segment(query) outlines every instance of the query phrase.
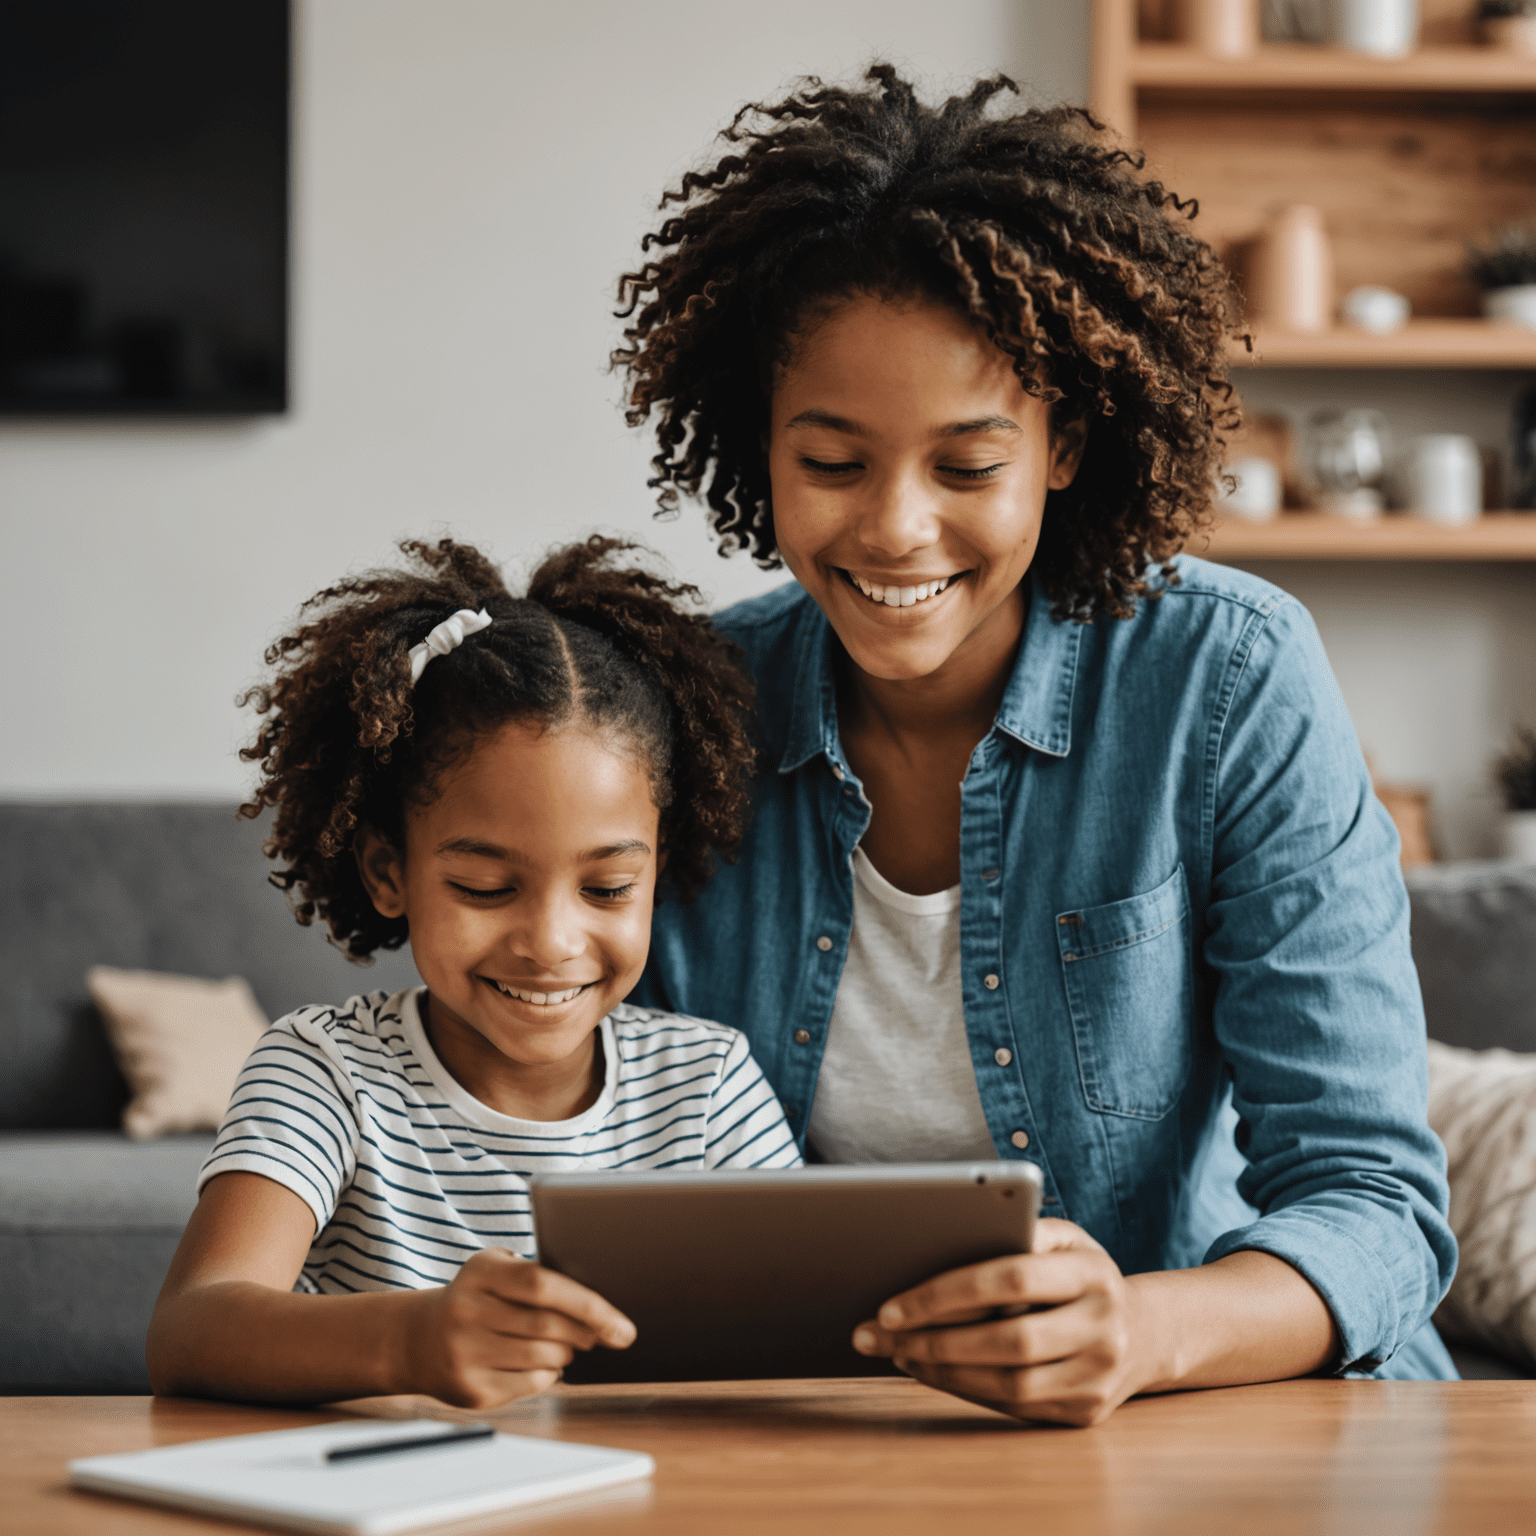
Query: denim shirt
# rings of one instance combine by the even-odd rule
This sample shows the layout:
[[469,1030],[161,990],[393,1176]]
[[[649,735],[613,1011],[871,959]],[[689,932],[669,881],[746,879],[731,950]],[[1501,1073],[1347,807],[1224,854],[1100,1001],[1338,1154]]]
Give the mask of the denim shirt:
[[[1309,615],[1289,596],[1249,575],[1183,557],[1179,580],[1123,621],[1055,622],[1046,595],[1034,589],[1022,641],[993,727],[974,750],[961,789],[961,972],[969,1052],[998,1157],[1036,1161],[1045,1177],[1046,1208],[1091,1232],[1126,1273],[1193,1266],[1246,1248],[1270,1252],[1298,1268],[1330,1306],[1343,1345],[1339,1371],[1454,1375],[1432,1334],[1393,1370],[1380,1369],[1424,1326],[1455,1270],[1442,1148],[1426,1123],[1425,1033],[1394,827],[1374,795],[1355,735]],[[756,682],[760,744],[752,823],[739,862],[721,868],[695,904],[660,903],[639,1001],[742,1028],[803,1144],[854,913],[851,855],[872,814],[838,738],[831,629],[809,596],[794,583],[719,614],[716,627],[742,647]]]

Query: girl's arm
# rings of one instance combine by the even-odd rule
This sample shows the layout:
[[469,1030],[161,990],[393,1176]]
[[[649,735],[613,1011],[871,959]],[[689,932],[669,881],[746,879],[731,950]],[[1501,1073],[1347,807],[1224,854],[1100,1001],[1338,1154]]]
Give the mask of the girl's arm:
[[209,1181],[184,1234],[157,1303],[147,1341],[148,1364],[155,1393],[273,1401],[317,1402],[396,1393],[423,1393],[463,1408],[484,1409],[549,1387],[578,1348],[627,1346],[635,1337],[632,1323],[602,1298],[569,1279],[496,1249],[474,1255],[448,1286],[339,1296],[303,1295],[292,1291],[314,1236],[314,1216],[301,1198],[261,1175],[231,1171]]
[[[885,1303],[879,1318],[855,1331],[855,1346],[865,1353],[893,1357],[905,1371],[928,1384],[1020,1417],[1081,1425],[1097,1424],[1134,1393],[1282,1380],[1315,1372],[1337,1360],[1338,1344],[1332,1317],[1315,1288],[1293,1267],[1267,1253],[1244,1250],[1198,1268],[1125,1277],[1097,1243],[1074,1224],[1044,1218],[1036,1228],[1036,1252],[946,1273]],[[1023,1306],[1047,1308],[1013,1317],[995,1314]]]

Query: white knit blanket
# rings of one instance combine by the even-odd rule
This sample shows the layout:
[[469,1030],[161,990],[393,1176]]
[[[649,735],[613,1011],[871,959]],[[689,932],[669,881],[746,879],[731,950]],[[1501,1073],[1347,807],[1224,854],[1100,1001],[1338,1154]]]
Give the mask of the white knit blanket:
[[1536,1368],[1536,1056],[1500,1050],[1468,1051],[1429,1041],[1429,1121],[1447,1149],[1450,1192],[1450,1222],[1460,1245],[1460,1263],[1452,1288],[1435,1315],[1436,1324],[1447,1338],[1491,1348],[1531,1368]]

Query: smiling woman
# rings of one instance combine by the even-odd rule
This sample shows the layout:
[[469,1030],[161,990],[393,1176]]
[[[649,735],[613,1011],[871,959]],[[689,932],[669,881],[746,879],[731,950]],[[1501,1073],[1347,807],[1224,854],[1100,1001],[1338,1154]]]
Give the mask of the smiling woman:
[[1223,360],[1237,310],[1228,280],[1182,205],[1083,112],[1018,110],[1000,77],[931,108],[884,64],[859,89],[819,83],[737,114],[722,155],[669,192],[644,265],[622,278],[631,422],[656,419],[655,488],[703,496],[721,544],[788,567],[796,582],[717,617],[753,669],[763,763],[740,856],[694,908],[661,908],[638,997],[743,1028],[809,1154],[840,1162],[1023,1157],[1040,1165],[1048,1200],[1037,1253],[940,1276],[889,1303],[854,1338],[932,1384],[1025,1417],[1094,1423],[1130,1394],[1329,1371],[1418,1377],[1452,1373],[1428,1319],[1454,1267],[1441,1151],[1425,1121],[1423,1028],[1395,847],[1310,620],[1282,591],[1179,553],[1206,516],[1232,407]]
[[989,668],[997,671],[1016,642],[1022,613],[1021,582],[1036,553],[1047,491],[1069,487],[1083,450],[1083,422],[1052,434],[1045,403],[1024,391],[1008,358],[951,307],[863,295],[838,308],[801,345],[772,397],[769,460],[778,555],[832,620],[855,663],[869,676],[923,677],[938,674],[962,644],[990,651]]
[[641,244],[665,253],[620,280],[620,299],[631,321],[614,361],[628,372],[631,425],[658,415],[654,485],[669,508],[680,493],[704,495],[721,542],[775,563],[781,488],[762,452],[764,425],[786,372],[848,296],[934,303],[965,319],[1013,371],[1023,392],[1048,406],[1051,430],[1090,422],[1096,452],[1045,501],[1036,569],[1059,614],[1126,613],[1149,568],[1175,555],[1208,509],[1225,430],[1238,422],[1225,379],[1225,349],[1240,309],[1226,272],[1188,225],[1193,206],[1137,174],[1138,160],[1100,137],[1081,110],[993,111],[1012,83],[998,76],[935,109],[926,108],[890,65],[874,66],[865,92],[812,82],[785,101],[743,107],[725,136],[731,148],[713,167],[688,174],[662,205],[683,205]]
[[[930,300],[860,295],[834,310],[802,342],[782,370],[770,409],[769,458],[777,552],[832,625],[851,664],[839,723],[849,760],[872,791],[874,814],[860,845],[876,867],[901,890],[922,896],[954,886],[960,878],[958,788],[970,750],[985,732],[1023,626],[1026,574],[1036,557],[1047,494],[1070,487],[1083,453],[1085,423],[1073,420],[1052,433],[1047,404],[1025,390],[1010,360],[954,308]],[[970,699],[978,706],[966,727],[946,732],[931,712],[924,733],[929,751],[905,760],[927,771],[888,773],[883,750],[893,685],[910,697],[914,685],[943,710]]]

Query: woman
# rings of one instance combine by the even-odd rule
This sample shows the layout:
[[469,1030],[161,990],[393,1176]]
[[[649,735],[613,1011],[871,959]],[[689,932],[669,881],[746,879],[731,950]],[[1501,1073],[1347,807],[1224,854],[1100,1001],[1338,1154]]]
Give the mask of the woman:
[[631,422],[659,415],[656,479],[664,504],[702,490],[722,544],[789,567],[798,582],[719,616],[757,678],[761,754],[748,842],[698,906],[663,906],[640,998],[743,1027],[810,1155],[837,1161],[1029,1157],[1042,1167],[1048,1199],[1037,1252],[942,1276],[888,1304],[854,1341],[930,1384],[1028,1418],[1094,1423],[1133,1393],[1331,1373],[1454,1376],[1428,1320],[1455,1267],[1440,1148],[1425,1122],[1424,1033],[1396,848],[1310,620],[1287,595],[1247,575],[1175,556],[1206,514],[1232,411],[1223,360],[1236,309],[1224,274],[1176,201],[1073,111],[999,113],[1000,78],[931,110],[882,65],[862,91],[819,86],[738,116],[726,156],[666,198],[680,207],[645,244],[660,253],[625,280]]

